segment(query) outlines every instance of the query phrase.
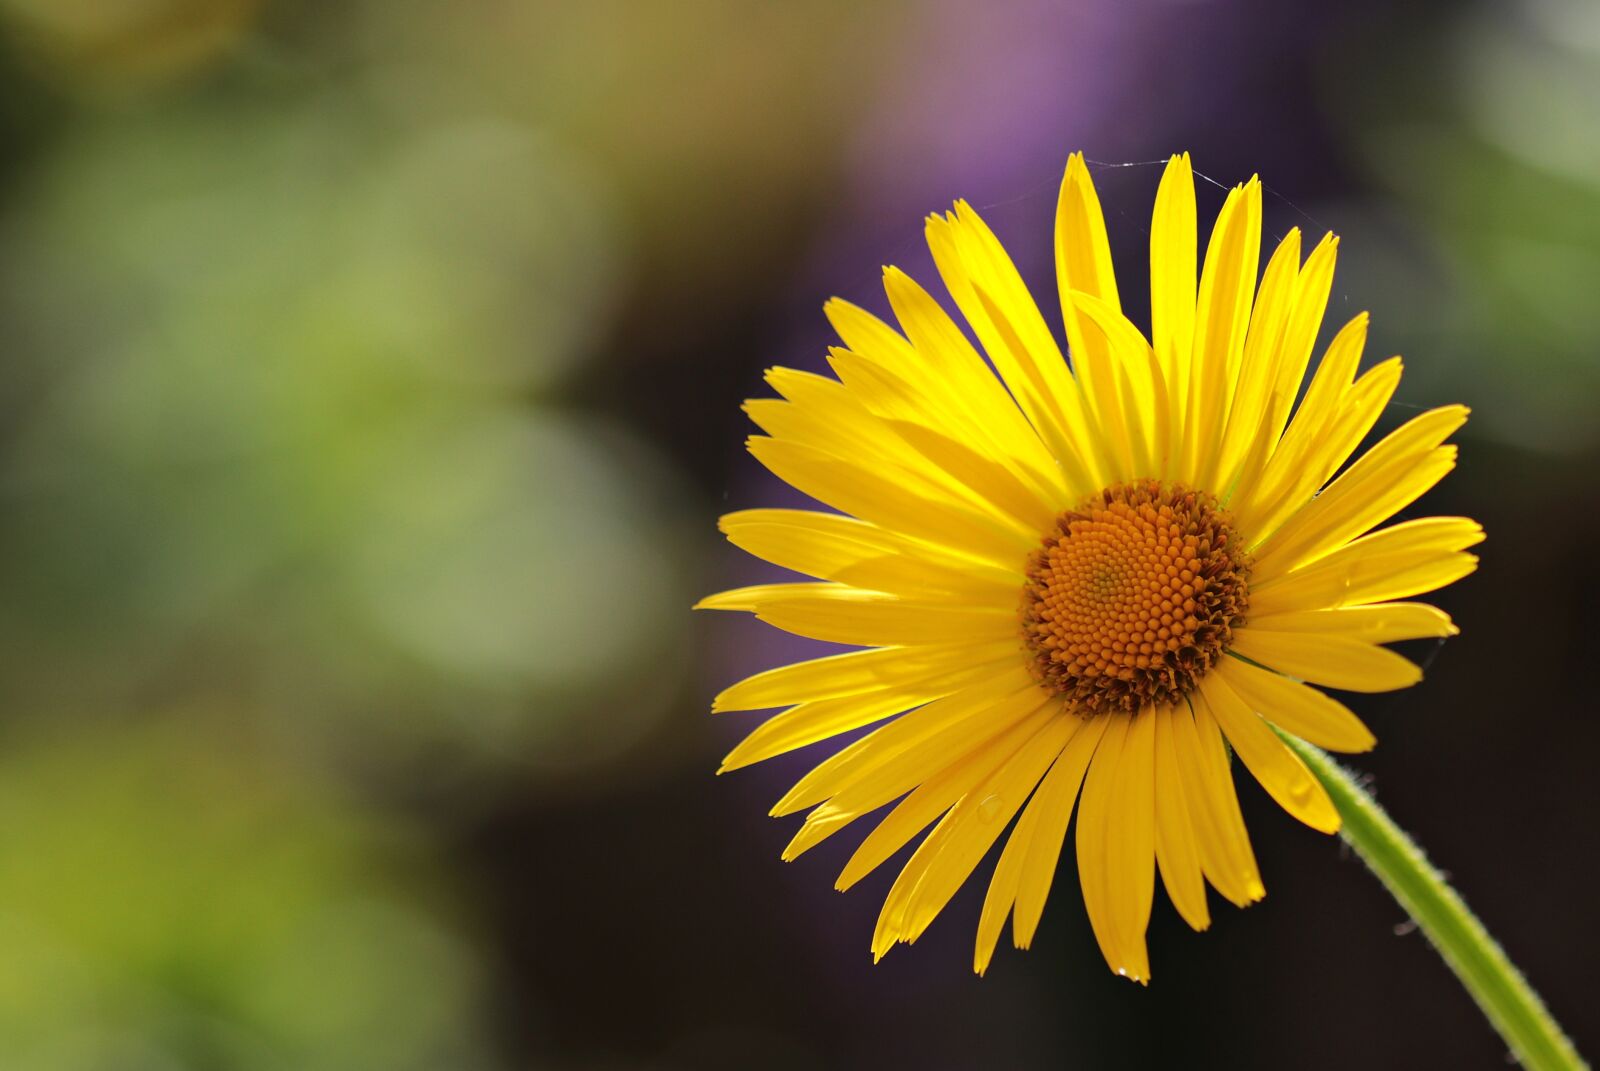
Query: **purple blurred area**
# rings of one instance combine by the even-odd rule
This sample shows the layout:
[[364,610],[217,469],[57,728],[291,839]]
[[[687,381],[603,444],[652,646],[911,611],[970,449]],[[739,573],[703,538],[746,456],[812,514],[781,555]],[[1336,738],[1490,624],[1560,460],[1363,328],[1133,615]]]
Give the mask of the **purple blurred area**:
[[1356,765],[1466,896],[1587,1052],[1595,1054],[1600,823],[1586,625],[1600,585],[1586,520],[1600,511],[1600,313],[1600,20],[1588,0],[1318,6],[1239,2],[605,3],[0,0],[0,327],[0,668],[0,928],[12,965],[0,987],[0,1068],[79,1069],[1168,1067],[1502,1067],[1504,1047],[1392,900],[1338,843],[1299,827],[1242,777],[1241,798],[1269,896],[1192,934],[1158,892],[1147,989],[1105,971],[1070,870],[1061,871],[1032,951],[1001,950],[985,979],[971,975],[971,943],[990,860],[919,943],[871,963],[872,924],[905,852],[843,896],[831,884],[862,834],[849,830],[788,865],[777,857],[800,822],[765,812],[831,744],[716,778],[718,761],[763,715],[706,713],[715,692],[748,673],[829,650],[738,617],[688,612],[702,593],[784,576],[721,543],[715,517],[731,509],[805,503],[743,453],[742,399],[767,395],[765,367],[825,368],[830,295],[885,313],[879,266],[897,264],[940,295],[921,221],[964,197],[996,229],[1053,322],[1052,213],[1067,153],[1085,152],[1109,222],[1124,307],[1144,323],[1149,211],[1165,157],[1193,153],[1205,227],[1228,187],[1259,172],[1268,186],[1265,235],[1343,236],[1326,337],[1358,310],[1373,313],[1368,364],[1402,352],[1408,373],[1380,434],[1419,406],[1472,404],[1459,470],[1418,508],[1480,518],[1489,532],[1479,573],[1438,597],[1463,635],[1409,651],[1429,672],[1410,693],[1346,698],[1381,739]]

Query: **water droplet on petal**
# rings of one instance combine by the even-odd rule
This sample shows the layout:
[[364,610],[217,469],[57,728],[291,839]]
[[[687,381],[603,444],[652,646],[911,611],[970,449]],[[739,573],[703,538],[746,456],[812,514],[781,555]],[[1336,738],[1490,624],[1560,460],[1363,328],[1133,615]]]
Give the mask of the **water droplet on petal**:
[[985,822],[993,821],[1000,811],[1002,806],[1002,801],[999,795],[990,794],[979,803],[977,811],[979,819]]

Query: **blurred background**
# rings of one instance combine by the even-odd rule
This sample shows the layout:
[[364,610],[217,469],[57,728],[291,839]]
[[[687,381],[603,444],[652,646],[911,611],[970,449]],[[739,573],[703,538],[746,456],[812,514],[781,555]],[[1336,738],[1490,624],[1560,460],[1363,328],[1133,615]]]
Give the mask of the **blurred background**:
[[845,897],[830,890],[851,835],[786,866],[777,856],[795,826],[764,812],[814,754],[715,779],[716,761],[760,715],[707,716],[710,696],[738,676],[809,652],[747,621],[690,615],[696,596],[770,574],[720,545],[713,518],[725,509],[793,501],[743,453],[740,403],[771,363],[817,369],[830,338],[819,307],[833,293],[882,310],[877,266],[893,261],[935,286],[919,221],[959,196],[980,207],[1032,279],[1050,288],[1049,218],[1068,151],[1087,152],[1110,220],[1127,304],[1142,321],[1146,230],[1161,159],[1180,149],[1225,186],[1259,171],[1269,184],[1267,230],[1344,234],[1329,330],[1361,308],[1374,313],[1370,361],[1403,352],[1409,373],[1381,431],[1418,405],[1473,404],[1460,470],[1423,506],[1485,521],[1484,568],[1441,598],[1465,634],[1424,651],[1430,680],[1409,694],[1352,700],[1383,741],[1357,764],[1470,900],[1591,1056],[1600,1053],[1596,716],[1588,632],[1600,586],[1591,528],[1600,511],[1600,8],[1588,0],[1321,5],[1238,2],[600,3],[249,0],[0,0],[0,1067],[22,1071],[849,1067],[1502,1067],[1504,1051],[1459,987],[1360,865],[1240,783],[1269,898],[1192,936],[1158,894],[1148,991],[1110,977],[1095,950],[1073,880],[1060,880],[1032,953],[1002,952],[986,980],[969,973],[981,881],[960,896],[925,939],[873,968],[867,942],[894,864]]

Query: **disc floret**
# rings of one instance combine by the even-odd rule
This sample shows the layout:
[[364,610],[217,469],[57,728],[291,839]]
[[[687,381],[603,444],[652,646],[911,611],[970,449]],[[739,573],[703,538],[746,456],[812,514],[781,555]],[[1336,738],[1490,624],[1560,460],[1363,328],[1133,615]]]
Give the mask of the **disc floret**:
[[1106,488],[1075,509],[1064,512],[1029,558],[1021,609],[1022,631],[1034,672],[1046,687],[1064,697],[1068,708],[1085,717],[1120,711],[1126,713],[1183,699],[1227,649],[1248,605],[1249,563],[1227,513],[1211,495],[1178,484],[1143,479]]

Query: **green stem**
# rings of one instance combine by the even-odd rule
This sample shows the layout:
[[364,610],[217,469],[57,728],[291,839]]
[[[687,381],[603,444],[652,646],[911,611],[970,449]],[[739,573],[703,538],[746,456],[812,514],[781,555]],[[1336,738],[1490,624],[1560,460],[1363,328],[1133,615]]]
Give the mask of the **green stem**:
[[1341,834],[1427,936],[1526,1069],[1580,1069],[1587,1066],[1534,991],[1459,896],[1408,837],[1347,770],[1320,749],[1288,734],[1280,734],[1308,765],[1327,790],[1343,820]]

